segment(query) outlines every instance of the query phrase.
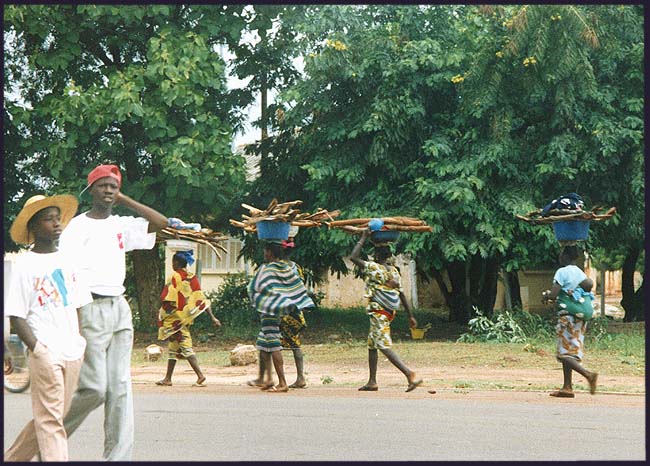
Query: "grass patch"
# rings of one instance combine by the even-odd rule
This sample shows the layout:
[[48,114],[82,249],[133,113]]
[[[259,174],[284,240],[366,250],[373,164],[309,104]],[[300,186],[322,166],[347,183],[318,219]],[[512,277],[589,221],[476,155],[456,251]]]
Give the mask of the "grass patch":
[[[421,328],[429,322],[432,326],[423,340],[411,340],[405,311],[399,311],[391,326],[391,331],[396,351],[407,363],[417,367],[453,367],[482,368],[487,371],[508,369],[545,370],[560,370],[560,364],[555,360],[556,344],[554,336],[542,335],[529,337],[526,342],[514,343],[480,342],[464,343],[456,340],[468,328],[447,322],[446,310],[438,309],[428,310],[416,310],[414,314]],[[306,363],[354,367],[367,364],[367,346],[368,318],[363,307],[351,308],[318,308],[305,313],[308,326],[303,335]],[[612,327],[620,334],[610,331],[605,323],[595,323],[587,329],[584,364],[588,369],[612,376],[645,376],[645,332],[628,333],[622,323]],[[192,327],[195,352],[201,365],[229,366],[229,350],[237,344],[253,344],[259,328],[252,323],[247,326],[245,318],[236,327],[225,324],[221,329]],[[132,363],[137,366],[147,365],[166,366],[166,354],[160,362],[145,362],[143,348],[156,341],[156,334],[137,332]],[[530,386],[530,389],[542,390],[553,387]],[[485,382],[467,381],[479,385]],[[616,391],[617,386],[610,386],[611,391]],[[558,381],[562,377],[558,371]]]

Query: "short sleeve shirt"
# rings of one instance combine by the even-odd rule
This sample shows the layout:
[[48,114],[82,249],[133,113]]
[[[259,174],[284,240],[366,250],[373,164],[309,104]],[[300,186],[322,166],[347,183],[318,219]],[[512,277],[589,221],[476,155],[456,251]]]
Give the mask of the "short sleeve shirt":
[[6,291],[7,297],[4,315],[24,318],[38,341],[47,347],[49,351],[65,360],[77,360],[83,356],[86,343],[79,331],[77,309],[91,302],[92,298],[89,291],[78,278],[71,261],[61,252],[42,254],[29,251],[17,257],[11,274],[10,285]]
[[61,235],[59,246],[61,250],[74,256],[83,280],[87,282],[89,289],[94,293],[106,296],[119,296],[125,292],[124,282],[126,275],[126,252],[139,249],[152,249],[155,244],[156,232],[148,233],[149,222],[145,218],[138,217],[113,215],[105,219],[95,219],[88,217],[86,212],[73,218]]

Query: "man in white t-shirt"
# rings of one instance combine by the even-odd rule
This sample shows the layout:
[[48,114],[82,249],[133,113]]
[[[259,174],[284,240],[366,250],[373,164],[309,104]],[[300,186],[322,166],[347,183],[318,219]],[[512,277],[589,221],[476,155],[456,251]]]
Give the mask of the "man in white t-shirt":
[[[150,249],[154,247],[156,232],[168,226],[168,219],[157,211],[138,202],[120,192],[122,177],[116,165],[101,165],[89,172],[87,188],[92,196],[92,209],[73,218],[61,237],[60,249],[74,255],[83,279],[92,293],[93,301],[81,309],[81,332],[87,342],[84,360],[79,379],[79,386],[73,397],[70,410],[64,421],[66,430],[70,436],[91,412],[104,403],[104,444],[103,461],[129,461],[132,456],[134,437],[134,421],[130,367],[133,338],[133,330],[131,310],[123,294],[126,271],[126,252],[138,249]],[[120,205],[140,215],[140,217],[112,215],[113,205]]]
[[29,245],[33,243],[33,248],[24,254],[19,254],[12,269],[10,285],[6,289],[5,315],[29,350],[28,364],[30,372],[33,418],[20,433],[14,443],[5,453],[5,461],[29,461],[39,452],[42,461],[68,461],[68,438],[64,427],[64,416],[70,406],[71,399],[76,388],[86,343],[79,331],[78,309],[93,301],[90,292],[79,280],[71,260],[57,249],[57,242],[66,225],[76,213],[78,204],[75,196],[65,195],[47,197],[39,195],[29,198],[13,223],[10,232],[12,239],[19,244]]

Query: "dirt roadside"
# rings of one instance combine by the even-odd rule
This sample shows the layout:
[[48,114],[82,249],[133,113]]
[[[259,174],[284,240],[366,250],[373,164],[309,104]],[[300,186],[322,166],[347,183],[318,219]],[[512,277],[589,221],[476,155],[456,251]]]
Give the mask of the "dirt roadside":
[[[560,387],[562,378],[561,370],[535,370],[505,369],[501,370],[467,367],[447,367],[416,369],[419,378],[424,380],[423,385],[411,393],[404,393],[406,382],[402,374],[388,363],[380,361],[377,378],[380,386],[379,392],[358,392],[357,388],[367,380],[367,367],[364,360],[357,365],[349,367],[321,364],[309,364],[306,368],[308,389],[293,389],[287,394],[275,394],[279,396],[367,397],[418,399],[459,399],[496,402],[569,403],[583,405],[598,405],[628,407],[645,407],[645,378],[601,375],[598,382],[607,387],[625,387],[622,391],[599,391],[593,397],[586,389],[586,383],[577,376],[574,380],[576,399],[559,399],[548,396],[549,390],[538,387]],[[197,377],[185,361],[179,361],[173,379],[173,387],[158,387],[154,382],[163,378],[165,367],[159,363],[141,364],[132,368],[132,378],[135,392],[146,391],[178,393],[216,393],[246,395],[268,395],[258,389],[247,386],[245,382],[257,376],[257,366],[253,364],[245,366],[205,366],[201,368],[207,378],[208,387],[192,387]],[[285,367],[288,384],[294,380],[296,370],[289,358],[285,358]],[[432,395],[429,390],[436,390]]]

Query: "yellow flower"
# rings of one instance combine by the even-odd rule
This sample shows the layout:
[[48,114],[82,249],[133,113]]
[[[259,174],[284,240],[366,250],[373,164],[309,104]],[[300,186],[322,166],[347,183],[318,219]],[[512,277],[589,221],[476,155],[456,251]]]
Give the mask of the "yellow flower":
[[465,78],[461,75],[457,75],[453,77],[452,76],[451,81],[452,83],[457,84],[463,82]]
[[524,59],[523,63],[526,67],[533,64],[536,64],[537,62],[536,58],[533,56],[532,56]]
[[502,58],[504,54],[502,53],[504,52],[498,51],[497,51],[495,55],[497,56],[495,57]]
[[334,47],[335,49],[340,51],[342,50],[346,50],[347,48],[347,46],[343,43],[337,40],[337,41],[334,42]]

